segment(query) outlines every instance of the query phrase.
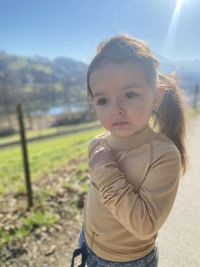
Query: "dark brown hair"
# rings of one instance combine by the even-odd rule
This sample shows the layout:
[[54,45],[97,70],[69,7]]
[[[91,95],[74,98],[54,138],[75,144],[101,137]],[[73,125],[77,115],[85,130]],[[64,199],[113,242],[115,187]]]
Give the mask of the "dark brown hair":
[[158,110],[154,113],[152,117],[154,120],[154,127],[158,126],[158,130],[164,134],[172,140],[180,152],[182,165],[182,173],[185,173],[187,158],[185,147],[185,120],[183,104],[181,94],[175,78],[169,75],[158,75],[159,62],[154,56],[145,42],[125,35],[118,35],[120,36],[115,36],[101,43],[97,48],[97,53],[90,64],[87,73],[87,81],[88,99],[91,100],[93,96],[89,81],[91,72],[109,62],[120,64],[127,62],[137,62],[143,66],[147,80],[152,87],[155,88],[160,85],[165,86],[165,94]]

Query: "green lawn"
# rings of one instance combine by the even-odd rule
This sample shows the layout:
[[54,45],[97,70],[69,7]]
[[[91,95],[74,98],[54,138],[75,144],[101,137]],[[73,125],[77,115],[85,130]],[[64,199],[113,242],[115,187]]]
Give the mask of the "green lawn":
[[[52,134],[60,133],[66,131],[70,131],[74,129],[78,129],[89,126],[96,125],[99,123],[95,121],[91,122],[81,123],[77,125],[64,126],[60,127],[55,127],[38,130],[27,131],[26,133],[26,137],[29,138],[39,137]],[[0,140],[0,144],[3,144],[18,141],[20,140],[20,138],[19,134],[14,134],[14,135],[6,137],[1,137]]]
[[[83,156],[87,158],[87,146],[90,139],[94,136],[102,132],[102,129],[96,129],[94,130],[86,131],[74,134],[68,136],[64,136],[46,140],[33,142],[28,145],[29,158],[31,173],[32,181],[37,179],[46,173],[48,173],[64,165],[66,165],[69,160],[76,159]],[[13,147],[5,148],[0,150],[0,193],[6,193],[16,191],[24,190],[24,180],[22,160],[21,150],[20,146],[15,146]]]

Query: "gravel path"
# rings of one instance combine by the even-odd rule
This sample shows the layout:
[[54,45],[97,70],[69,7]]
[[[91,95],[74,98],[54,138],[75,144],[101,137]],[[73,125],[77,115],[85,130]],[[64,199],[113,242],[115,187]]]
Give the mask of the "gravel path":
[[189,125],[188,136],[187,140],[189,157],[189,165],[187,173],[181,178],[178,194],[172,211],[168,219],[160,232],[158,240],[160,251],[160,260],[159,267],[200,267],[200,115],[191,121]]

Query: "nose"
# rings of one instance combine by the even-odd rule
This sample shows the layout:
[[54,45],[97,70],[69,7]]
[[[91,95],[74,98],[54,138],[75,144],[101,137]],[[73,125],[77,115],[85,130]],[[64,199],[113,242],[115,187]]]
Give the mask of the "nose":
[[124,104],[122,100],[118,100],[114,102],[113,105],[113,109],[112,107],[113,113],[113,114],[118,115],[123,115],[125,112]]

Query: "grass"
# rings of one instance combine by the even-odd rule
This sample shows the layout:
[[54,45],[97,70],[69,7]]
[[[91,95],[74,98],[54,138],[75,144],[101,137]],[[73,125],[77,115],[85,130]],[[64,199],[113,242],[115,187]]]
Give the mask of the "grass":
[[[89,140],[96,135],[102,132],[102,129],[95,129],[74,134],[36,142],[28,144],[29,158],[32,181],[36,181],[45,175],[47,180],[49,179],[48,175],[54,171],[59,174],[59,170],[66,167],[71,160],[75,162],[74,170],[70,175],[70,180],[63,183],[63,185],[66,190],[72,191],[70,203],[71,207],[75,212],[80,195],[76,193],[78,192],[82,195],[88,190],[88,186],[84,179],[88,170],[87,161],[87,149]],[[35,206],[28,212],[24,212],[24,203],[15,203],[19,206],[15,206],[16,211],[3,217],[8,216],[10,222],[5,224],[0,221],[0,258],[1,258],[5,244],[11,244],[17,240],[20,240],[27,236],[36,229],[50,226],[56,223],[60,218],[57,212],[57,209],[53,210],[47,203],[48,196],[56,196],[55,188],[51,186],[50,188],[37,188],[40,192],[34,192],[36,197]],[[8,192],[10,197],[6,197],[7,201],[12,201],[15,195],[25,191],[21,151],[20,145],[12,147],[1,149],[0,154],[0,192],[3,198]],[[82,159],[81,158],[86,160],[77,161],[77,159]],[[51,180],[48,184],[51,185]]]
[[[87,157],[87,145],[90,139],[94,136],[102,131],[102,129],[97,129],[74,134],[72,135],[59,137],[47,140],[40,141],[28,144],[29,159],[32,181],[37,179],[46,173],[52,172],[53,170],[67,164],[71,160],[76,159],[79,157]],[[22,159],[21,150],[20,146],[8,147],[10,148],[1,149],[0,154],[0,194],[16,191],[23,191],[24,180]],[[77,166],[81,171],[82,165]]]
[[[75,129],[81,129],[79,128],[95,125],[98,123],[96,121],[94,122],[81,123],[77,125],[75,125],[65,126],[48,128],[44,129],[28,131],[27,130],[26,135],[27,139],[31,138],[44,136],[54,134],[60,133],[65,131],[69,131]],[[14,134],[14,135],[6,137],[1,137],[0,140],[0,144],[2,144],[19,141],[20,139],[20,138],[19,134]]]
[[189,119],[199,114],[200,114],[200,107],[195,108],[197,109],[189,108],[187,110],[186,115],[188,119]]
[[48,211],[40,211],[32,209],[29,213],[27,213],[23,216],[21,220],[18,220],[18,225],[9,225],[6,227],[2,225],[0,225],[0,248],[6,243],[15,240],[16,238],[18,239],[26,237],[29,233],[37,228],[47,226],[53,225],[55,223],[59,220],[59,216],[52,213]]

